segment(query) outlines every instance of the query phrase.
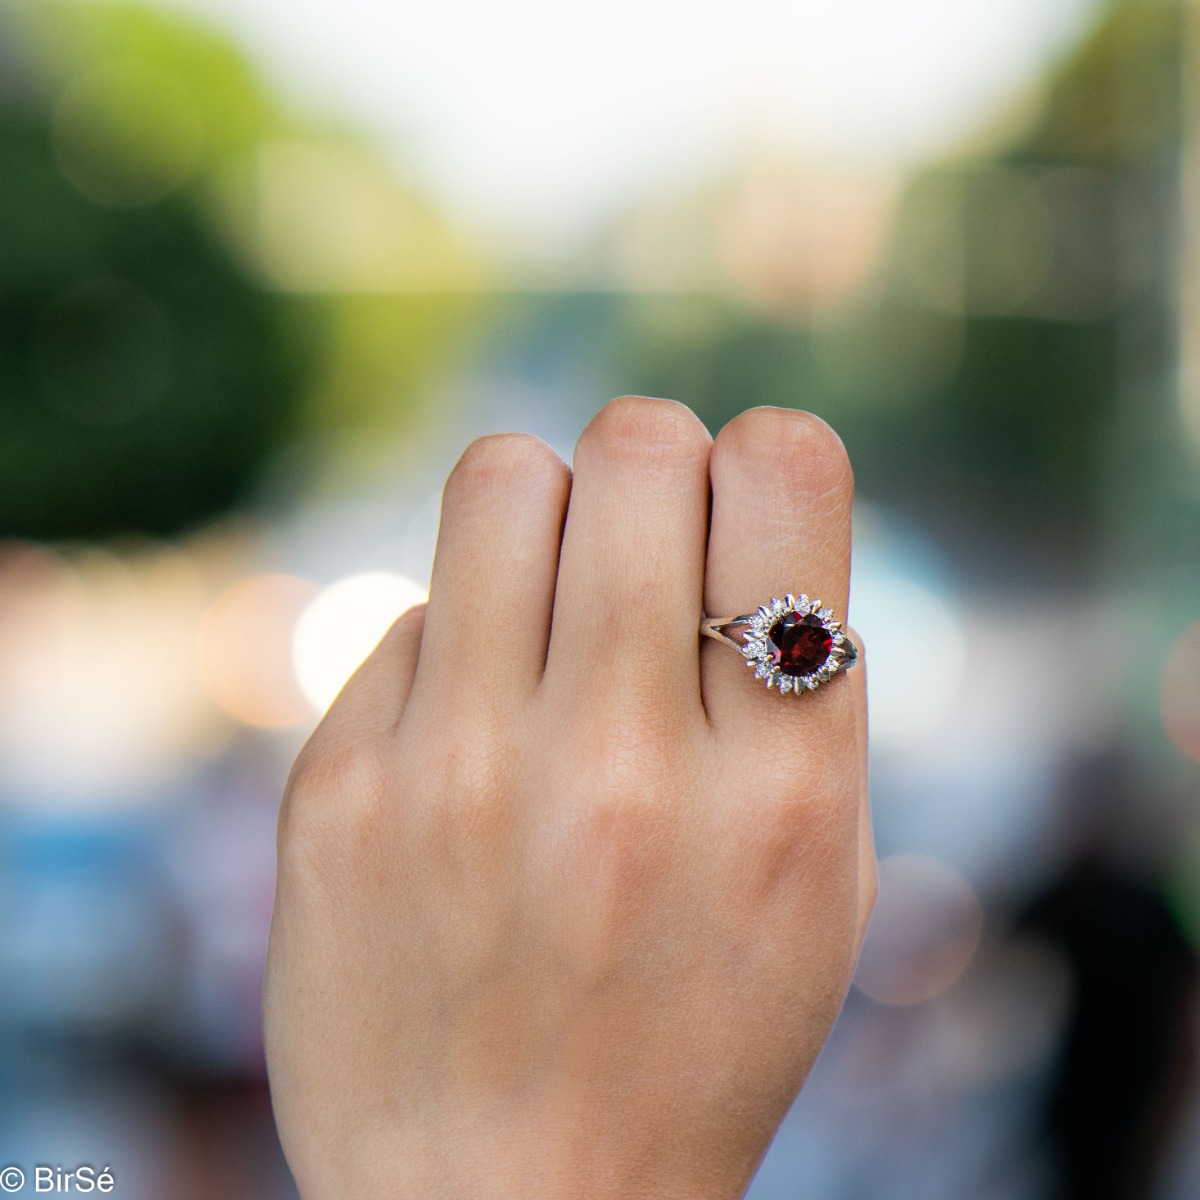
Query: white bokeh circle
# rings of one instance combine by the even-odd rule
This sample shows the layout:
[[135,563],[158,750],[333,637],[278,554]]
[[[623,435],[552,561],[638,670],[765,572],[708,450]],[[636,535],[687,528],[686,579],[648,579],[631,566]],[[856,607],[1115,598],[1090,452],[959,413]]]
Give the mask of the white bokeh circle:
[[426,600],[428,591],[407,577],[393,572],[373,571],[349,576],[324,588],[302,612],[296,624],[292,647],[293,668],[301,691],[318,712],[324,712],[359,665],[367,657],[396,618],[407,609]]

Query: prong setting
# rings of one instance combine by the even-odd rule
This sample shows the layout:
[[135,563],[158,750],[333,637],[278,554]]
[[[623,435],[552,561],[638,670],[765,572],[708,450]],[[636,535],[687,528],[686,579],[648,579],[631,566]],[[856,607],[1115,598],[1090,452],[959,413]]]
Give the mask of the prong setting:
[[[764,681],[766,688],[776,687],[783,694],[801,695],[816,690],[838,673],[853,665],[857,658],[857,650],[843,632],[844,626],[820,600],[788,593],[782,598],[773,598],[745,620],[749,626],[741,635],[745,644],[738,647],[757,678]],[[805,653],[811,654],[812,647],[823,648],[824,654],[818,653],[809,669],[798,672],[795,663],[786,661],[782,646],[786,644],[780,630],[794,633],[801,625],[800,636],[807,638]],[[772,631],[782,644],[772,642]],[[809,662],[801,656],[799,660],[807,667]]]

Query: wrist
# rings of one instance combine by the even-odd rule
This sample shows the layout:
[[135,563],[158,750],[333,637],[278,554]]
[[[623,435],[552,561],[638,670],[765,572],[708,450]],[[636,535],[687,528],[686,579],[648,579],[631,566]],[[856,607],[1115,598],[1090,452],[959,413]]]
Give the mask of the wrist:
[[406,1135],[348,1136],[341,1150],[328,1152],[318,1164],[310,1155],[290,1155],[301,1200],[343,1200],[348,1194],[398,1200],[419,1196],[424,1200],[740,1200],[762,1155],[719,1151],[709,1143],[701,1154],[603,1133],[583,1122],[573,1131],[564,1130],[559,1122],[519,1127],[503,1120],[486,1129],[473,1122],[442,1122],[434,1134],[425,1126]]

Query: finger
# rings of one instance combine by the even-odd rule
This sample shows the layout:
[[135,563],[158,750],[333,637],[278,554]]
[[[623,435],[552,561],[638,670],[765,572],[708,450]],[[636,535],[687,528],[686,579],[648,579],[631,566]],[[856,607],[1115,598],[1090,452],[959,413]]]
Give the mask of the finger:
[[586,679],[588,687],[649,697],[660,706],[662,688],[693,699],[699,713],[697,630],[701,607],[708,506],[708,460],[711,438],[690,410],[672,401],[625,396],[606,405],[581,435],[575,454],[573,487],[564,534],[546,679],[551,696],[563,695]]
[[[706,571],[705,610],[711,616],[740,615],[789,592],[818,599],[844,621],[849,584],[852,474],[841,440],[826,424],[810,414],[794,410],[761,408],[747,411],[730,422],[717,437],[711,456],[713,505]],[[738,653],[710,639],[704,639],[702,658],[703,695],[708,713],[716,726],[761,742],[763,734],[773,728],[797,733],[785,743],[799,750],[835,733],[837,746],[847,753],[854,751],[853,711],[843,679],[837,676],[813,694],[781,697],[755,679]]]
[[536,688],[544,667],[563,520],[570,489],[570,471],[554,451],[538,439],[525,435],[495,435],[472,442],[446,481],[421,652],[414,688],[418,694],[443,697],[459,711],[484,705],[501,710]]
[[426,604],[419,604],[407,610],[394,622],[376,647],[345,684],[318,727],[321,737],[334,736],[355,741],[368,740],[393,727],[405,707],[417,667],[425,618]]
[[859,852],[858,927],[857,944],[860,948],[878,891],[877,865],[870,806],[868,769],[868,704],[866,652],[861,636],[852,628],[847,631],[859,650],[858,662],[850,673],[850,687],[853,702],[856,751],[855,758],[860,770],[859,808],[858,817]]

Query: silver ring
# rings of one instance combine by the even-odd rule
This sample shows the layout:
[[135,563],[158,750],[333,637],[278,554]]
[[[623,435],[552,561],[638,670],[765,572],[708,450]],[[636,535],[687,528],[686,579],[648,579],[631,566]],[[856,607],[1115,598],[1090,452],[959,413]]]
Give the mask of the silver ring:
[[[822,607],[819,599],[810,600],[806,595],[796,597],[789,593],[782,599],[774,598],[750,614],[726,617],[702,617],[699,633],[738,649],[757,678],[764,680],[767,688],[776,687],[781,693],[814,691],[837,673],[853,666],[858,658],[859,650],[845,633],[841,621],[835,620],[831,610]],[[738,641],[724,631],[738,625],[746,626]]]

